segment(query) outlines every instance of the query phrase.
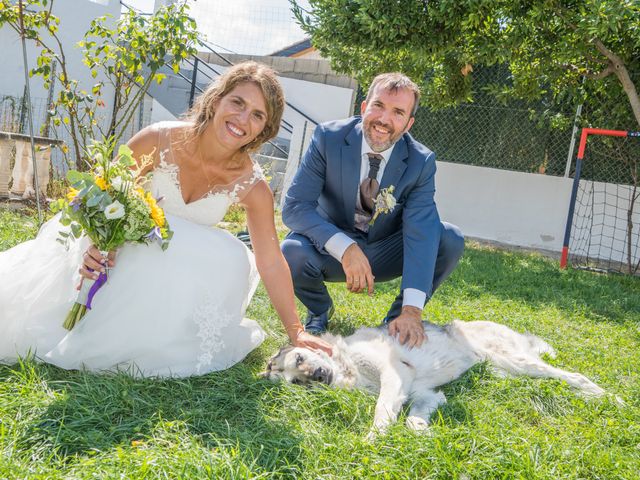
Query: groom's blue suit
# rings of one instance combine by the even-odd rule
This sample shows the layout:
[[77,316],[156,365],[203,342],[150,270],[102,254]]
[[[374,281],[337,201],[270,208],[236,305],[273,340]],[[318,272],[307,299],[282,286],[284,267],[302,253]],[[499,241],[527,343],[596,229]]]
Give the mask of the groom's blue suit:
[[282,245],[282,249],[291,269],[296,295],[313,314],[320,314],[330,308],[332,304],[323,281],[344,281],[345,277],[340,262],[329,255],[324,248],[327,241],[340,231],[355,240],[368,258],[376,281],[383,281],[402,276],[401,292],[391,308],[385,320],[391,320],[399,315],[402,307],[402,290],[409,288],[425,292],[427,301],[435,289],[453,270],[463,250],[464,238],[456,227],[440,221],[434,198],[436,165],[434,153],[406,133],[395,144],[380,183],[380,190],[393,185],[397,205],[390,213],[380,214],[366,234],[355,228],[354,221],[360,178],[362,141],[363,137],[361,117],[352,118],[318,125],[308,149],[286,195],[282,214],[284,222],[292,231]]

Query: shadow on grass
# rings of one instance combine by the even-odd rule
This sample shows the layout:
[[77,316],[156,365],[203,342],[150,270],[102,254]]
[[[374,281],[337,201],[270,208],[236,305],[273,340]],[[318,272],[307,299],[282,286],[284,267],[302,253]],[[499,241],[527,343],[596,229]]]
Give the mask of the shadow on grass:
[[[535,308],[552,305],[561,310],[571,313],[580,312],[592,320],[620,322],[633,318],[640,322],[640,279],[626,276],[611,274],[607,275],[570,269],[560,270],[557,261],[536,255],[476,248],[467,248],[457,268],[433,295],[446,305],[454,305],[461,300],[467,301],[490,296],[503,301],[515,301]],[[386,295],[390,304],[400,288],[400,280],[376,284],[376,293]]]
[[557,262],[540,256],[473,248],[467,249],[458,267],[437,293],[444,297],[443,303],[447,303],[447,298],[454,300],[460,296],[469,299],[490,295],[503,300],[521,302],[535,308],[544,305],[552,305],[561,310],[572,312],[579,310],[592,319],[618,322],[628,319],[634,314],[638,320],[640,311],[640,279],[618,275],[606,275],[570,269],[560,270]]
[[31,384],[36,391],[51,390],[56,400],[46,402],[44,409],[33,406],[29,409],[40,413],[30,421],[19,441],[21,451],[51,450],[63,462],[78,456],[86,456],[133,447],[140,442],[153,446],[154,442],[170,441],[178,448],[183,445],[196,444],[210,450],[227,446],[236,449],[243,463],[259,471],[289,471],[297,468],[301,461],[300,437],[288,424],[267,418],[263,402],[268,402],[276,385],[262,381],[257,381],[247,365],[242,363],[226,371],[185,379],[134,379],[125,374],[100,375],[83,372],[69,372],[52,366],[28,362],[22,365],[0,366],[0,381]]

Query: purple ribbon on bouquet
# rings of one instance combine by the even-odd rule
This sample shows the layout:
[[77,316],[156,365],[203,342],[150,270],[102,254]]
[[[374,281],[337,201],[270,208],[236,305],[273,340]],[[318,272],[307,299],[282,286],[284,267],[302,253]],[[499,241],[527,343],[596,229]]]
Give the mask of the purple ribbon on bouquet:
[[87,309],[91,309],[91,303],[94,296],[99,289],[106,283],[107,279],[107,274],[101,272],[98,277],[91,286],[90,291],[89,289],[86,305]]

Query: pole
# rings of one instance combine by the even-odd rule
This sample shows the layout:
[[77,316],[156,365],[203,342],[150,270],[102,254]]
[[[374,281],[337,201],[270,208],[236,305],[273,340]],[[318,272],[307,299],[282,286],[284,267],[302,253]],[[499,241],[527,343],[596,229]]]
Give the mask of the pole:
[[192,108],[194,100],[196,84],[198,69],[199,58],[196,56],[194,58],[193,68],[189,98],[189,108]]
[[569,178],[570,171],[573,155],[575,148],[576,139],[578,134],[578,125],[579,119],[581,115],[583,104],[580,104],[577,108],[575,116],[574,121],[571,140],[565,169],[564,178]]
[[33,128],[33,124],[31,106],[30,85],[29,80],[27,58],[25,35],[23,12],[23,1],[19,0],[20,33],[23,53],[23,62],[25,78],[25,83],[27,102],[27,114],[29,126],[29,131],[33,168],[34,183],[38,215],[39,225],[43,224],[43,219],[40,201],[40,193],[35,148]]

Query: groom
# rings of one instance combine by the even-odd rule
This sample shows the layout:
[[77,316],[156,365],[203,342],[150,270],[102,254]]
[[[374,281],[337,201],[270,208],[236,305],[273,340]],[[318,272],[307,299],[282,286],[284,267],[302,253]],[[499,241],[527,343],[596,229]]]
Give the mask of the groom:
[[[435,290],[451,274],[463,252],[464,239],[457,227],[440,221],[434,198],[435,154],[412,138],[408,132],[414,122],[420,94],[417,84],[401,73],[386,73],[375,77],[361,106],[361,116],[318,125],[300,166],[286,195],[282,214],[284,222],[292,231],[280,246],[291,269],[296,296],[309,309],[305,329],[316,334],[324,332],[335,308],[324,282],[346,282],[348,291],[373,293],[375,281],[386,281],[402,276],[400,291],[384,319],[391,335],[398,335],[400,342],[411,347],[420,345],[425,339],[421,319],[422,309]],[[380,199],[391,191],[398,204],[389,211],[391,204]]]

